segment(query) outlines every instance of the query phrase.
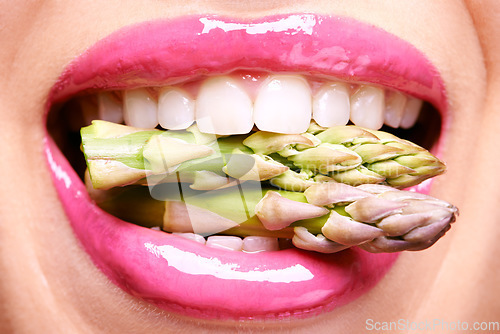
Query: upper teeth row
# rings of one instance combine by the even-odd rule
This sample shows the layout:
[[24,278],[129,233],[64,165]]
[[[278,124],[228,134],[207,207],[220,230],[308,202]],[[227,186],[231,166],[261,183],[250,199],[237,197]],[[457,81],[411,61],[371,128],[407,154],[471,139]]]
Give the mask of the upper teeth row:
[[304,77],[297,75],[268,75],[254,94],[249,93],[247,88],[232,76],[216,76],[205,79],[200,86],[195,100],[188,91],[179,87],[170,86],[160,89],[156,98],[145,88],[124,91],[122,100],[115,94],[108,92],[98,93],[99,118],[120,123],[123,119],[127,125],[143,128],[155,128],[158,124],[165,129],[177,130],[188,128],[195,120],[201,132],[225,135],[249,133],[255,124],[260,130],[281,133],[301,133],[306,131],[312,118],[323,127],[347,124],[350,119],[355,125],[377,130],[385,123],[387,126],[407,128],[412,127],[417,120],[423,101],[398,92],[368,85],[358,85],[354,89],[348,84],[341,82],[324,82],[313,92],[311,85]]

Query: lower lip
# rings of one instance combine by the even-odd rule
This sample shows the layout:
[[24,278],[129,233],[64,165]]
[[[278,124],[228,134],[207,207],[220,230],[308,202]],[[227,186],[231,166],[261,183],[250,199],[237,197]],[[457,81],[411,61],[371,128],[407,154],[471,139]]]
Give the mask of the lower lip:
[[346,304],[367,292],[384,276],[397,258],[397,254],[373,254],[355,248],[336,254],[327,255],[291,249],[274,252],[265,252],[252,254],[214,249],[173,235],[130,224],[104,212],[91,201],[83,184],[48,134],[45,141],[45,152],[56,188],[66,213],[79,240],[98,268],[114,283],[130,294],[154,304],[163,309],[192,317],[218,319],[274,319],[312,316]]

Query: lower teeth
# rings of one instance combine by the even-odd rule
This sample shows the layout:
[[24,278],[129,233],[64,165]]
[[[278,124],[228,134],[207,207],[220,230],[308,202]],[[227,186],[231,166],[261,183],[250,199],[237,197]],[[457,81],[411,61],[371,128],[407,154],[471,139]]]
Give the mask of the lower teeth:
[[[201,241],[200,237],[217,234],[252,238],[267,237],[268,244],[261,249],[272,250],[277,248],[270,238],[292,239],[293,244],[299,248],[326,253],[336,252],[354,246],[373,252],[391,252],[405,250],[419,250],[429,247],[445,233],[455,219],[457,210],[453,205],[424,195],[399,190],[444,172],[444,164],[423,148],[383,132],[346,126],[324,129],[312,124],[307,133],[296,135],[285,135],[257,132],[247,137],[235,136],[218,139],[199,132],[194,125],[186,131],[148,131],[95,120],[92,125],[82,130],[83,148],[90,174],[89,193],[104,210],[124,220],[147,227],[159,226],[166,231],[180,233],[197,233],[183,236]],[[253,251],[258,248],[245,247],[245,240],[216,237],[207,239],[207,245],[227,249]]]

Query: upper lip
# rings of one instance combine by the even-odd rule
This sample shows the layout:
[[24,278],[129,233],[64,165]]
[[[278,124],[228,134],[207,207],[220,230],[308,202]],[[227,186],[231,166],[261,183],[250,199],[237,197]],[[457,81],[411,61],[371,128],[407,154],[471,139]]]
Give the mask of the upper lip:
[[50,102],[57,102],[84,90],[120,89],[171,84],[192,77],[208,74],[222,74],[237,69],[255,69],[273,72],[294,72],[333,77],[342,80],[371,83],[398,90],[429,102],[435,106],[443,113],[446,109],[446,94],[443,82],[437,70],[417,48],[380,29],[367,25],[353,25],[354,20],[347,18],[330,19],[312,14],[299,14],[259,19],[243,23],[233,20],[216,16],[196,16],[169,21],[154,21],[126,28],[100,41],[71,63],[51,91]]
[[[298,14],[272,17],[245,22],[214,16],[196,16],[167,21],[154,21],[123,29],[96,44],[70,64],[51,91],[47,108],[83,91],[165,85],[207,74],[222,74],[237,69],[254,69],[272,72],[296,72],[380,85],[401,91],[432,103],[444,114],[446,110],[446,97],[443,83],[436,69],[415,47],[379,29],[346,18],[326,17],[310,14]],[[347,252],[333,260],[327,256],[312,256],[295,253],[253,256],[246,264],[235,255],[226,256],[219,251],[194,248],[187,242],[161,237],[151,231],[140,231],[106,215],[90,203],[79,180],[60,156],[55,147],[48,143],[46,152],[56,185],[75,232],[98,266],[116,283],[128,291],[168,309],[199,316],[238,318],[248,318],[271,315],[280,316],[306,312],[324,307],[328,309],[351,300],[368,288],[386,272],[395,257],[391,255],[369,255],[357,251]],[[220,272],[189,270],[181,263],[169,263],[172,252],[200,262],[210,259]],[[185,291],[180,296],[177,289],[189,289],[195,282],[194,277],[214,285],[201,290]],[[117,250],[124,243],[132,250],[124,262],[124,254]],[[173,287],[155,275],[171,275]],[[191,249],[197,249],[197,256],[191,257]],[[297,279],[282,276],[298,274]],[[360,261],[358,269],[351,261]]]

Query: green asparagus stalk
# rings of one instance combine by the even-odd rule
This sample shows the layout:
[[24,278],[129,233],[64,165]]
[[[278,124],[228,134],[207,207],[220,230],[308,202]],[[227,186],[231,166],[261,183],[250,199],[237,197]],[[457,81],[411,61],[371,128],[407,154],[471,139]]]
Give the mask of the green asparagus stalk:
[[223,234],[241,236],[256,235],[291,239],[296,247],[308,250],[326,253],[336,252],[352,246],[358,246],[370,252],[395,252],[405,250],[420,250],[429,247],[441,237],[455,220],[458,211],[456,207],[444,201],[425,195],[380,185],[363,185],[355,187],[339,183],[324,183],[311,186],[304,193],[279,190],[252,188],[247,189],[242,193],[234,188],[204,192],[195,191],[187,188],[182,197],[173,185],[166,185],[171,191],[166,191],[164,201],[153,200],[143,187],[136,188],[101,203],[101,207],[123,219],[146,226],[159,226],[164,230],[170,232],[192,232],[204,235]]
[[[147,227],[158,226],[169,232],[192,232],[204,235],[221,234],[241,236],[264,236],[291,239],[296,247],[330,254],[356,245],[370,252],[389,252],[424,249],[436,242],[450,227],[459,211],[453,205],[421,194],[395,189],[413,185],[444,171],[444,164],[423,148],[387,133],[348,126],[325,129],[312,123],[307,133],[290,135],[258,131],[248,136],[232,136],[223,138],[201,133],[194,125],[185,131],[164,131],[139,129],[102,121],[94,121],[92,125],[82,129],[82,146],[88,166],[87,186],[91,195],[101,208],[120,218]],[[144,187],[122,187],[130,184],[157,185],[154,190]],[[260,181],[269,181],[270,185],[284,190],[263,186]]]
[[398,188],[405,188],[419,183],[426,179],[444,173],[445,164],[420,146],[380,131],[373,131],[354,126],[340,126],[327,129],[311,126],[310,132],[292,135],[258,131],[248,136],[233,136],[222,138],[200,133],[195,125],[184,131],[164,131],[139,129],[102,121],[93,121],[92,125],[82,129],[82,149],[85,155],[93,187],[97,189],[105,189],[132,184],[147,184],[151,182],[177,182],[179,177],[191,183],[198,179],[193,188],[208,190],[234,183],[238,180],[269,181],[273,186],[292,191],[303,191],[313,185],[324,182],[335,181],[355,186],[361,184],[385,184]]

